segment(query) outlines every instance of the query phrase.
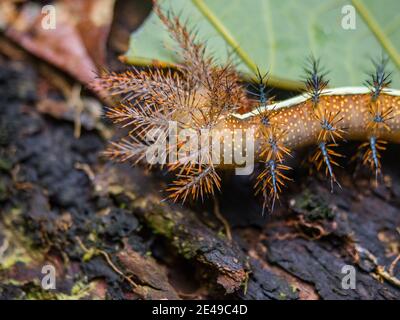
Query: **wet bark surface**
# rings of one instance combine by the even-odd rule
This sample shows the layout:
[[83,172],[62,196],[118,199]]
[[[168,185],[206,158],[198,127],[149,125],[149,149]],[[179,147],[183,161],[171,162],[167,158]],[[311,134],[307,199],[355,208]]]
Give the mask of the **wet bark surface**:
[[[2,58],[0,62],[0,299],[199,299],[203,298],[232,299],[400,299],[400,267],[392,263],[400,253],[400,212],[399,208],[400,174],[396,161],[398,149],[395,145],[386,153],[384,161],[385,175],[378,188],[373,187],[368,173],[359,172],[354,176],[354,166],[340,170],[341,187],[332,192],[326,180],[308,176],[308,171],[299,167],[293,174],[297,181],[287,188],[274,214],[261,216],[260,200],[253,196],[252,181],[247,177],[236,177],[225,173],[223,194],[217,196],[219,210],[228,223],[233,239],[228,238],[227,227],[215,213],[213,199],[202,203],[181,205],[162,200],[166,196],[161,191],[169,180],[165,174],[111,162],[101,155],[114,129],[103,119],[98,120],[101,125],[83,126],[80,138],[74,137],[74,124],[70,117],[56,117],[38,106],[44,97],[41,89],[48,82],[31,63],[12,62]],[[42,266],[50,263],[56,270],[56,290],[44,290],[41,285]],[[344,265],[354,266],[356,274],[356,289],[346,289],[342,286]],[[52,95],[52,100],[64,102],[56,90],[47,90],[45,95]]]

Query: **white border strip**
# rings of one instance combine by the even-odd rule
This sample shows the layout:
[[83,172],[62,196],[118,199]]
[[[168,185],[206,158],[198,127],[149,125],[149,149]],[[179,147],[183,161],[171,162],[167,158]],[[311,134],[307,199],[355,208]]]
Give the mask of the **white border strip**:
[[[250,112],[243,114],[236,113],[232,115],[237,118],[242,120],[259,114],[266,111],[277,110],[290,107],[301,103],[309,99],[311,97],[307,94],[301,94],[301,95],[279,102],[274,104],[263,106],[257,109]],[[340,87],[338,88],[326,89],[321,92],[322,95],[330,96],[331,95],[343,95],[366,94],[371,93],[370,89],[366,87]],[[400,96],[400,90],[392,89],[388,88],[381,91],[385,94],[393,96]]]

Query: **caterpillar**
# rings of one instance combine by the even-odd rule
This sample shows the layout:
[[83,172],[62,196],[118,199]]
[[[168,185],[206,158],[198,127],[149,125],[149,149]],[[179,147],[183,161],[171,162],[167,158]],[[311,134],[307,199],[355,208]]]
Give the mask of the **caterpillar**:
[[[381,156],[388,142],[398,143],[400,139],[400,90],[390,89],[391,74],[386,71],[387,58],[374,61],[374,71],[362,87],[329,88],[327,74],[321,71],[319,60],[310,57],[306,70],[305,92],[295,97],[277,103],[266,89],[267,75],[257,74],[256,93],[250,94],[235,69],[233,61],[227,61],[222,67],[217,67],[213,57],[206,53],[206,46],[171,12],[164,13],[155,2],[154,10],[179,46],[180,61],[176,71],[159,69],[141,70],[134,68],[124,72],[107,72],[99,76],[94,85],[96,90],[105,91],[111,96],[119,98],[116,105],[108,108],[107,116],[122,128],[128,128],[129,132],[126,137],[116,142],[112,142],[106,152],[111,158],[134,163],[158,164],[175,174],[175,179],[168,188],[168,198],[174,201],[202,198],[221,189],[220,169],[243,168],[243,157],[249,156],[263,168],[256,177],[255,192],[263,197],[263,211],[272,211],[284,187],[291,180],[287,159],[293,156],[293,150],[314,145],[316,151],[309,159],[318,171],[324,171],[333,190],[335,184],[340,185],[334,171],[343,155],[337,151],[338,145],[344,141],[354,140],[362,142],[358,151],[362,163],[371,169],[377,182],[381,171]],[[247,143],[248,134],[254,139]]]

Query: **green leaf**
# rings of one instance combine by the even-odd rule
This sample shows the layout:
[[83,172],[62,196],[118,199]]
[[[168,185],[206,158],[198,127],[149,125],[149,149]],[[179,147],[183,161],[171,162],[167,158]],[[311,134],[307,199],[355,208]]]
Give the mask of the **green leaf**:
[[[292,89],[298,86],[303,77],[306,58],[312,54],[320,58],[322,66],[329,72],[330,86],[362,85],[369,75],[365,74],[374,70],[370,59],[379,59],[384,52],[390,59],[388,70],[393,72],[393,86],[400,87],[400,76],[397,68],[400,68],[400,14],[400,2],[396,0],[377,1],[373,0],[356,0],[351,1],[337,0],[322,1],[318,0],[288,1],[273,0],[166,0],[161,2],[161,6],[166,10],[172,9],[175,14],[179,14],[183,21],[188,21],[189,28],[197,31],[200,40],[206,41],[209,51],[222,63],[228,54],[235,50],[239,70],[247,77],[254,75],[254,71],[257,65],[263,72],[269,71],[272,85],[279,87]],[[171,39],[157,16],[153,12],[141,27],[131,35],[130,47],[126,55],[126,62],[136,65],[151,64],[173,64],[177,62],[177,46]],[[342,26],[342,20],[346,14],[341,11],[344,5],[352,5],[356,10],[355,29],[345,30]]]

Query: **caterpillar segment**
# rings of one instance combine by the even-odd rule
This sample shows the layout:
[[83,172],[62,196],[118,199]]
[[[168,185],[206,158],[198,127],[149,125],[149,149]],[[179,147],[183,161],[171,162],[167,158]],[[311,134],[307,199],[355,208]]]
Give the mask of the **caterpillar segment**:
[[291,169],[291,168],[273,159],[264,162],[264,167],[261,173],[257,176],[257,180],[255,186],[255,195],[261,194],[263,198],[263,215],[268,208],[268,212],[273,212],[275,205],[276,200],[279,200],[279,195],[282,191],[282,187],[284,187],[287,181],[292,181],[292,179],[286,176],[286,172]]
[[325,165],[325,174],[330,179],[331,189],[333,193],[333,183],[336,182],[340,186],[333,171],[333,165],[340,166],[333,158],[343,156],[336,152],[332,149],[338,145],[336,140],[343,139],[344,130],[338,126],[343,119],[340,115],[341,111],[330,111],[327,105],[321,103],[321,94],[330,81],[325,78],[327,74],[320,71],[320,62],[311,56],[310,61],[310,68],[305,70],[308,76],[305,82],[306,84],[307,92],[313,105],[314,117],[319,121],[320,127],[317,139],[317,150],[311,158],[311,162],[315,165],[318,171]]
[[334,161],[334,157],[342,157],[344,156],[336,152],[332,149],[338,146],[336,143],[332,143],[328,144],[324,140],[318,143],[318,148],[314,154],[311,158],[312,163],[316,165],[317,170],[320,170],[323,165],[325,165],[325,172],[326,176],[330,179],[331,188],[331,192],[333,192],[333,184],[335,183],[341,188],[340,182],[338,182],[334,173],[333,166],[339,166],[338,162]]
[[262,172],[257,177],[257,181],[255,185],[256,194],[261,194],[263,197],[263,215],[266,209],[270,212],[272,212],[274,208],[276,199],[278,199],[283,187],[287,181],[291,179],[286,176],[285,172],[291,169],[290,167],[284,164],[284,162],[287,157],[291,157],[290,149],[283,143],[286,132],[283,131],[273,126],[261,126],[260,130],[261,132],[260,140],[262,141],[262,145],[260,153],[261,161],[263,168]]
[[320,68],[320,60],[316,59],[312,56],[308,60],[308,66],[304,69],[306,76],[305,84],[306,90],[307,95],[309,96],[313,106],[314,110],[319,108],[318,107],[321,95],[324,89],[328,86],[329,82],[326,78],[326,73],[322,72]]
[[378,179],[381,172],[381,152],[385,150],[387,142],[381,138],[383,132],[391,133],[391,123],[395,116],[395,108],[391,105],[385,103],[384,94],[385,90],[390,86],[391,80],[391,73],[386,72],[387,59],[382,58],[380,62],[373,61],[376,70],[371,74],[370,79],[366,81],[366,83],[370,90],[370,100],[368,108],[368,120],[366,128],[369,133],[368,142],[364,143],[360,146],[360,149],[366,149],[362,159],[363,164],[370,167],[375,174],[376,185],[378,185]]

